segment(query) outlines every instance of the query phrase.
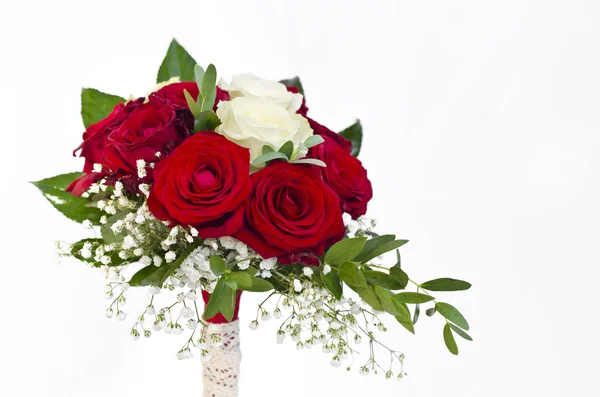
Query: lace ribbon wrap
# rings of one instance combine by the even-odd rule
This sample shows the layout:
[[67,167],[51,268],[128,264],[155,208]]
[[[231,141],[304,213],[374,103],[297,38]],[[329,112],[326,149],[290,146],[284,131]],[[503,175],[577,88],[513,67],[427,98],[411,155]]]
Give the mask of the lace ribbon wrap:
[[210,359],[203,363],[203,378],[204,390],[203,397],[238,397],[238,383],[240,371],[241,354],[239,336],[239,320],[228,323],[214,324],[218,329],[218,333],[223,343],[220,347],[213,346],[209,347]]

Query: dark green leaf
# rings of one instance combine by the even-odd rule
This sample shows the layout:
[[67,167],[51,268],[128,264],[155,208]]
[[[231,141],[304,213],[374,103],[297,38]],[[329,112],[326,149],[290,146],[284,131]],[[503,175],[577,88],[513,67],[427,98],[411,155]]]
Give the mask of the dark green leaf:
[[300,81],[299,77],[293,77],[295,78],[281,80],[280,82],[284,84],[287,87],[295,87],[297,88],[299,93],[303,95],[304,95],[303,87]]
[[100,229],[102,238],[103,238],[105,244],[120,243],[124,240],[124,235],[120,233],[115,233],[111,228],[117,221],[122,220],[126,217],[129,211],[124,211],[111,216],[107,220],[106,224],[102,225]]
[[227,265],[224,259],[217,255],[211,255],[209,262],[210,262],[210,267],[212,272],[217,276],[219,276],[223,274],[227,267]]
[[194,122],[194,132],[207,131],[213,131],[222,123],[214,111],[210,110],[209,111],[201,112]]
[[325,286],[332,294],[336,299],[340,300],[343,292],[343,288],[338,275],[337,271],[332,269],[327,275],[323,274],[322,267],[320,272],[322,281]]
[[440,279],[431,280],[421,284],[421,288],[431,291],[457,291],[468,290],[471,286],[471,284],[465,281],[449,278],[438,278]]
[[362,251],[354,258],[355,261],[363,263],[371,251],[372,251],[381,245],[388,242],[395,240],[395,235],[384,235],[378,236],[367,240]]
[[391,292],[377,285],[371,286],[383,308],[387,313],[404,318],[404,313],[398,311],[392,299]]
[[403,319],[407,322],[411,322],[411,317],[410,310],[406,304],[395,299],[394,296],[391,296],[392,301],[398,313],[397,316]]
[[293,154],[294,146],[292,141],[287,141],[280,147],[278,151],[281,153],[285,154],[285,156],[289,159],[291,159]]
[[419,318],[420,312],[420,305],[418,304],[416,304],[412,322],[414,326],[416,324]]
[[165,265],[166,266],[156,267],[155,265],[151,264],[143,268],[133,275],[129,282],[129,285],[134,287],[137,286],[151,286],[149,285],[161,286],[163,279],[169,270],[169,266]]
[[[353,260],[363,248],[367,239],[364,237],[359,237],[357,238],[351,238],[342,240],[330,247],[324,257],[324,262],[328,264],[333,264],[338,265]],[[359,285],[360,288],[363,285]]]
[[473,341],[473,340],[470,335],[469,335],[463,330],[455,325],[451,323],[448,323],[451,329],[457,334],[463,338],[469,341]]
[[220,310],[224,317],[230,322],[233,318],[235,308],[235,304],[237,292],[235,289],[229,287],[229,286],[225,285],[224,290],[223,296],[220,307]]
[[246,272],[241,271],[239,272],[233,272],[229,274],[228,278],[231,280],[235,281],[237,284],[237,288],[241,289],[242,290],[247,290],[252,287],[252,280],[250,275]]
[[362,272],[368,284],[373,285],[378,285],[391,290],[396,290],[403,289],[404,287],[399,280],[392,276],[381,272],[369,270]]
[[358,267],[354,264],[350,262],[346,262],[341,265],[339,275],[340,279],[350,286],[361,288],[368,287],[364,276]]
[[252,163],[253,165],[257,166],[268,162],[277,159],[282,159],[287,161],[288,157],[284,154],[280,152],[267,152],[256,158]]
[[400,247],[408,242],[408,240],[395,240],[393,241],[389,241],[382,244],[376,247],[363,257],[361,255],[361,262],[365,263],[386,253],[390,251]]
[[444,341],[448,349],[452,354],[457,355],[458,355],[458,348],[455,340],[451,330],[448,323],[444,326],[443,333]]
[[430,308],[426,310],[426,314],[428,317],[432,317],[436,313],[436,309],[437,308],[433,307],[431,308]]
[[205,319],[209,319],[213,317],[221,311],[221,307],[226,300],[228,292],[225,290],[230,290],[225,283],[224,278],[220,278],[217,283],[213,291],[210,296],[209,300],[204,311],[203,318]]
[[125,99],[119,96],[104,93],[98,90],[91,88],[83,88],[81,95],[81,114],[84,125],[87,129],[91,125],[96,123],[105,118],[111,113],[117,104],[125,102]]
[[409,277],[408,276],[401,268],[397,267],[393,267],[389,269],[390,273],[391,277],[392,276],[400,282],[401,288],[402,289],[406,288],[407,285],[409,281]]
[[171,42],[166,55],[159,69],[157,79],[157,84],[168,80],[173,77],[179,77],[182,82],[191,82],[195,80],[194,72],[194,68],[197,63],[183,47],[174,39]]
[[401,257],[400,252],[397,248],[396,251],[397,260],[396,265],[395,263],[394,267],[401,268]]
[[274,287],[272,283],[262,278],[252,276],[250,277],[251,281],[251,286],[247,288],[240,288],[247,291],[256,292],[265,292],[274,289]]
[[444,317],[448,320],[452,322],[461,328],[468,331],[469,329],[469,325],[467,321],[464,317],[456,308],[449,304],[444,302],[437,302],[435,306],[437,311]]
[[341,135],[347,139],[352,143],[352,150],[351,152],[352,156],[356,157],[359,155],[362,143],[362,138],[363,132],[362,125],[358,119],[356,122],[339,133]]
[[425,303],[433,300],[434,297],[424,294],[413,292],[402,292],[395,295],[394,297],[397,301],[405,303],[414,304]]
[[70,173],[60,175],[35,182],[32,182],[42,193],[51,204],[59,211],[68,218],[80,223],[85,220],[89,220],[94,224],[99,224],[100,217],[104,214],[98,208],[94,207],[90,200],[80,197],[74,196],[69,192],[65,191],[66,187],[77,178],[83,175],[82,173]]
[[408,319],[401,317],[396,317],[396,320],[406,329],[413,334],[415,334],[414,323],[414,322],[410,320],[410,316],[409,319]]

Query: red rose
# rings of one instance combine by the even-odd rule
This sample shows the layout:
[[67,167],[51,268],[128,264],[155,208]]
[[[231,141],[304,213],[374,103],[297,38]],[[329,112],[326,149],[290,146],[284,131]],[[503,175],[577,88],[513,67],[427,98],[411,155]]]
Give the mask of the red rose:
[[367,172],[360,161],[349,154],[330,137],[324,136],[325,142],[310,149],[309,157],[319,159],[326,163],[327,167],[321,167],[321,171],[324,181],[336,192],[340,199],[343,211],[348,213],[355,219],[367,212],[367,204],[373,195],[372,186],[367,176]]
[[[308,109],[306,105],[306,101],[304,95],[303,96],[302,103],[300,107],[297,112],[297,113],[303,115],[305,118],[309,109]],[[299,93],[299,90],[294,86],[287,86],[287,91],[295,94]]]
[[160,152],[164,157],[183,141],[189,134],[189,130],[183,125],[182,120],[178,118],[173,107],[165,104],[148,102],[140,105],[131,112],[126,120],[122,122],[120,126],[112,131],[108,137],[108,146],[105,153],[107,164],[112,171],[123,170],[129,173],[137,173],[136,161],[141,159],[147,162],[153,162],[157,160],[156,153]]
[[74,154],[81,149],[80,156],[85,158],[84,172],[91,173],[94,163],[101,164],[107,167],[107,162],[105,157],[109,134],[121,125],[137,107],[139,107],[144,99],[139,99],[125,104],[123,103],[116,105],[112,112],[105,118],[87,128],[83,135],[83,143],[72,153]]
[[[194,82],[182,82],[170,84],[151,94],[149,98],[151,102],[160,102],[168,104],[177,110],[189,110],[186,99],[185,100],[184,90],[187,90],[194,100],[197,100],[199,93],[198,85]],[[230,98],[228,92],[216,87],[216,96],[214,110],[216,110],[217,104],[221,101],[228,101]]]
[[335,143],[348,153],[350,153],[352,149],[352,144],[350,141],[326,127],[307,117],[310,126],[313,130],[315,134],[325,137],[331,138]]
[[154,180],[147,203],[150,210],[156,218],[184,226],[191,225],[197,228],[201,238],[213,238],[232,235],[243,225],[244,203],[252,189],[249,173],[250,159],[249,151],[229,141],[225,138],[211,131],[197,133],[187,139],[164,160],[158,163],[154,171]]
[[315,255],[322,255],[325,248],[342,239],[345,231],[341,214],[339,199],[333,190],[324,183],[315,166],[296,165],[284,162],[275,162],[252,175],[253,192],[245,205],[245,226],[234,236],[248,245],[265,258],[278,257],[281,263],[301,262],[308,264],[317,264]]

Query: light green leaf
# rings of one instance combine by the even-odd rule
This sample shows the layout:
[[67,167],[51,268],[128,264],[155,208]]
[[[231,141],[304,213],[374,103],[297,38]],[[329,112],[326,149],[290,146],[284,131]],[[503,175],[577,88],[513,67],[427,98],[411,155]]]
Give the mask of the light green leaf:
[[194,118],[196,118],[200,115],[201,111],[200,107],[186,89],[184,89],[184,95],[188,106]]
[[367,240],[363,249],[354,259],[355,261],[363,263],[366,262],[364,258],[368,257],[368,254],[381,245],[388,242],[395,240],[395,235],[381,235]]
[[237,291],[238,287],[238,286],[237,282],[228,278],[225,278],[225,284],[230,288],[235,291]]
[[391,290],[397,290],[405,288],[400,281],[394,277],[385,273],[370,270],[362,272],[368,284],[373,285],[378,285]]
[[440,279],[431,280],[421,284],[421,288],[431,291],[459,291],[468,290],[471,286],[471,284],[465,281],[449,278],[438,278]]
[[224,259],[217,255],[211,255],[209,262],[210,262],[210,267],[212,272],[217,276],[219,276],[223,274],[227,267],[226,261]]
[[339,274],[340,279],[346,283],[347,285],[360,288],[364,288],[368,286],[366,282],[365,278],[359,268],[354,264],[350,262],[346,262],[342,264],[340,269]]
[[216,98],[216,89],[212,89],[214,90],[206,96],[202,101],[202,111],[209,111],[213,109]]
[[237,294],[236,290],[226,285],[224,288],[223,296],[220,307],[220,310],[223,315],[228,321],[232,321],[235,310],[235,303]]
[[338,242],[329,248],[324,257],[324,262],[328,264],[333,264],[338,265],[353,260],[363,249],[367,240],[365,237],[359,237],[355,238],[350,238],[342,240]]
[[374,309],[379,311],[383,311],[384,309],[382,304],[379,300],[375,292],[371,286],[364,288],[350,287],[368,304]]
[[221,307],[223,303],[227,304],[228,296],[227,298],[228,292],[225,290],[230,290],[225,283],[224,278],[220,278],[217,282],[216,286],[211,294],[208,302],[204,311],[203,318],[205,319],[209,319],[213,317],[221,311]]
[[171,42],[166,55],[159,69],[157,77],[157,84],[168,80],[173,77],[179,77],[181,82],[191,82],[195,80],[194,71],[195,66],[197,63],[185,49],[174,39]]
[[420,312],[420,305],[418,304],[416,304],[412,322],[414,326],[416,324],[419,318]]
[[395,317],[398,322],[406,329],[413,334],[415,334],[414,324],[415,323],[409,319],[411,318],[407,319],[402,317]]
[[455,355],[458,355],[458,348],[455,340],[449,325],[447,322],[443,330],[443,335],[446,346],[451,353]]
[[198,87],[199,91],[201,91],[202,83],[204,78],[205,72],[203,68],[199,65],[197,63],[194,67],[194,74],[196,83]]
[[[203,98],[207,98],[209,94],[216,90],[217,71],[214,65],[210,64],[206,70],[202,81],[202,85],[200,91]],[[211,110],[214,104],[214,100],[212,105],[211,103]]]
[[358,119],[356,122],[339,133],[341,135],[347,139],[352,143],[352,148],[351,155],[355,157],[359,155],[361,149],[363,132],[362,125]]
[[394,297],[397,301],[410,304],[414,304],[425,303],[433,300],[434,297],[424,294],[413,292],[400,292],[402,293],[395,294]]
[[394,316],[397,316],[402,318],[406,317],[404,311],[398,311],[397,308],[392,299],[392,296],[389,290],[377,285],[374,285],[372,288],[383,307],[384,311]]
[[48,201],[59,211],[68,218],[80,223],[85,220],[89,220],[94,224],[99,224],[100,219],[103,214],[91,201],[85,198],[75,196],[65,190],[73,181],[84,174],[77,172],[75,173],[64,174],[31,183],[37,187]]
[[318,166],[322,167],[326,167],[328,165],[322,161],[317,159],[307,158],[301,158],[303,159],[299,159],[291,161],[291,163],[298,164],[309,164]]
[[106,223],[100,227],[101,234],[105,244],[120,243],[122,242],[125,236],[120,233],[115,233],[111,228],[114,224],[120,220],[123,220],[127,215],[130,211],[123,211],[109,217]]
[[341,299],[343,292],[343,287],[340,281],[337,270],[332,269],[328,274],[324,275],[322,267],[320,271],[322,281],[325,286],[332,294],[337,300]]
[[451,323],[448,323],[448,324],[453,331],[460,336],[465,339],[469,341],[473,341],[472,337],[463,330],[455,325]]
[[437,302],[435,306],[436,309],[441,315],[461,328],[467,331],[469,330],[469,325],[467,321],[464,317],[456,308],[449,304],[444,302]]
[[233,272],[229,274],[228,278],[231,280],[235,281],[237,284],[237,288],[241,289],[242,290],[247,290],[252,287],[252,280],[250,275],[246,272],[241,271],[239,272]]
[[286,86],[287,87],[296,87],[298,90],[300,94],[304,95],[303,87],[300,81],[299,77],[293,77],[295,78],[281,80],[280,82]]
[[280,152],[267,152],[256,158],[252,163],[253,165],[257,166],[268,162],[277,159],[288,160],[288,157],[284,154]]
[[252,276],[250,277],[251,281],[251,285],[249,288],[245,288],[245,290],[253,292],[265,292],[274,289],[274,287],[272,283],[262,278],[254,277],[256,276]]
[[316,135],[312,135],[304,141],[304,146],[305,144],[306,148],[311,148],[324,142],[324,138],[322,136],[318,135],[314,134]]
[[269,153],[269,152],[273,152],[275,151],[271,146],[267,145],[263,145],[262,150],[262,154]]
[[83,88],[81,95],[81,114],[84,125],[87,129],[91,125],[96,123],[105,118],[111,113],[116,105],[125,102],[125,99],[119,96],[104,93],[98,90],[91,88]]

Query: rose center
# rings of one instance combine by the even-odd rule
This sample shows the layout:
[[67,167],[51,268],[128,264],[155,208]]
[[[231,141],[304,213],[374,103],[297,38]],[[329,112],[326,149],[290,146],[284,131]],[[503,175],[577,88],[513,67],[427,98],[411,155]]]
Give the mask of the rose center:
[[207,190],[213,188],[216,184],[216,178],[210,170],[202,169],[198,169],[194,174],[192,179],[195,186],[200,190]]

